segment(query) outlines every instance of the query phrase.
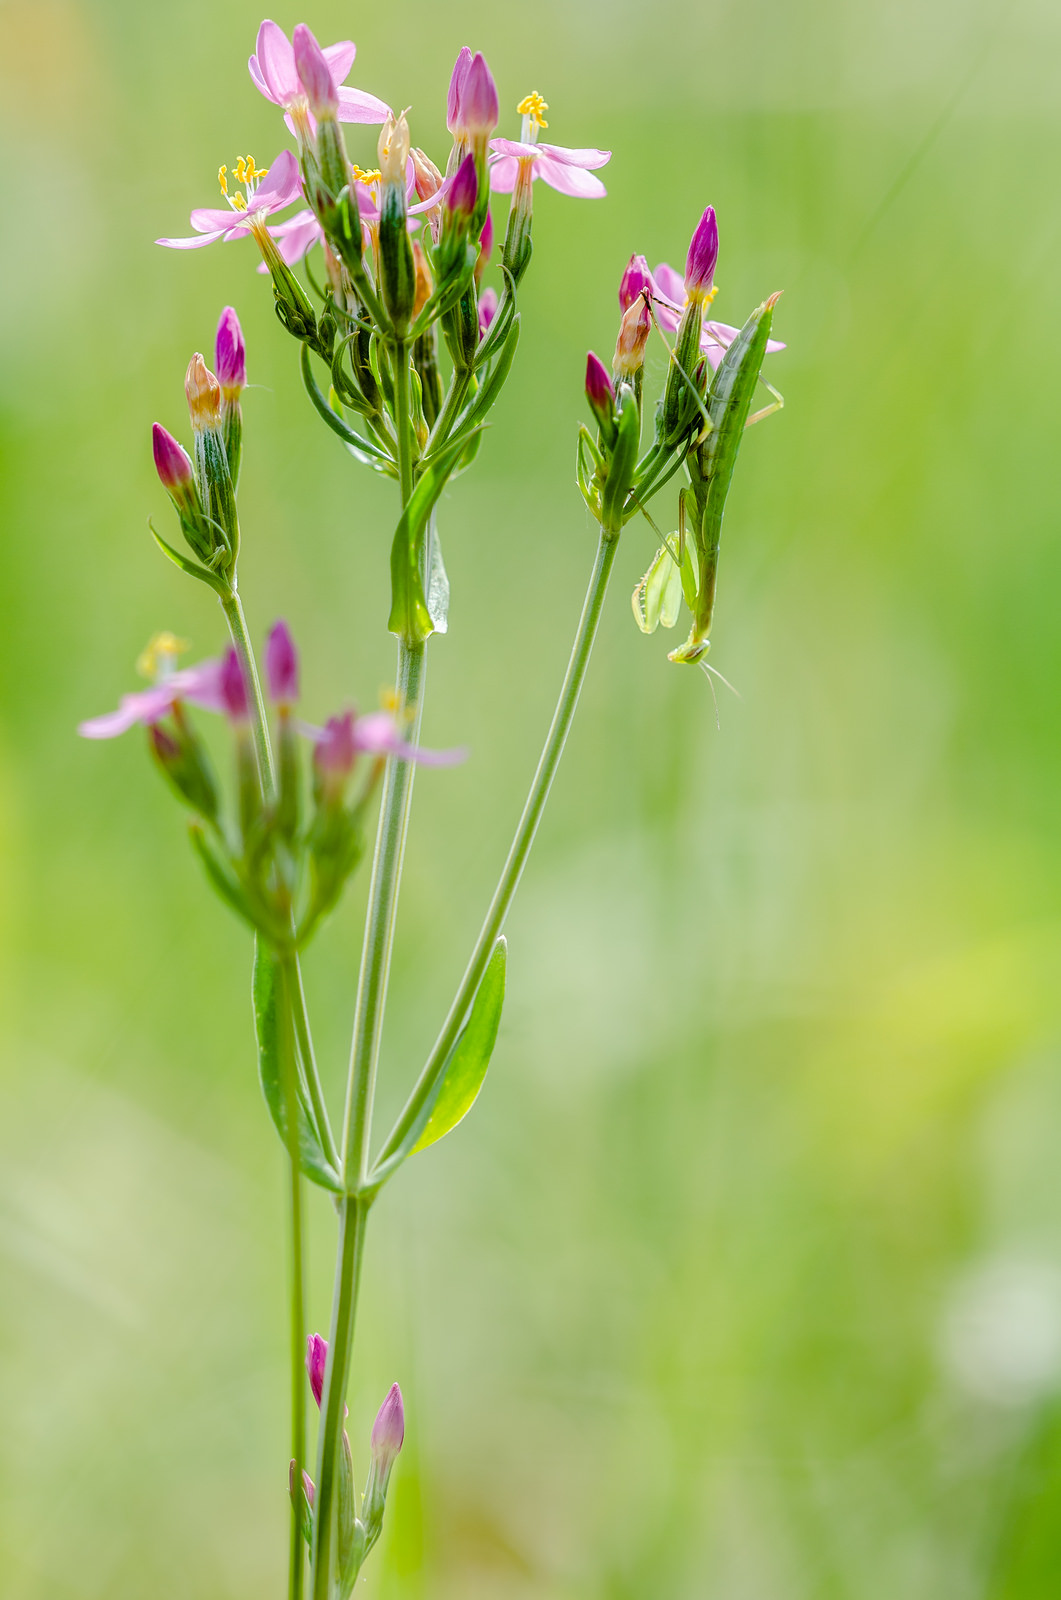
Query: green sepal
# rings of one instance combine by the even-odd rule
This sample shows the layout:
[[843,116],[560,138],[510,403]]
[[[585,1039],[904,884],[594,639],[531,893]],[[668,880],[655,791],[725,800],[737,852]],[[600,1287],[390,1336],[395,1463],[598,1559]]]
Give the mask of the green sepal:
[[192,577],[198,578],[209,586],[224,600],[231,598],[231,589],[227,582],[217,574],[189,560],[167,543],[157,532],[149,519],[148,526],[156,543],[166,557],[183,572]]
[[389,630],[410,644],[423,643],[434,629],[421,575],[421,554],[427,521],[447,481],[450,471],[468,442],[462,435],[442,449],[426,467],[400,519],[393,540],[391,558],[392,604],[388,624]]
[[[256,942],[252,982],[252,999],[259,1060],[259,1079],[268,1110],[286,1149],[288,1140],[287,1121],[284,1099],[282,1051],[295,1051],[290,1013],[283,996],[284,977],[277,955],[262,939]],[[299,1166],[309,1180],[334,1193],[343,1193],[342,1181],[325,1157],[300,1081],[297,1089]]]
[[468,287],[473,275],[478,256],[478,246],[467,242],[462,257],[448,275],[444,277],[426,303],[410,329],[408,336],[412,341],[423,336],[433,322],[446,316],[457,304]]
[[429,1116],[410,1154],[423,1150],[443,1137],[459,1124],[472,1108],[482,1088],[498,1033],[505,992],[507,947],[504,937],[499,937],[476,995],[468,1021],[459,1036],[445,1068],[440,1087]]

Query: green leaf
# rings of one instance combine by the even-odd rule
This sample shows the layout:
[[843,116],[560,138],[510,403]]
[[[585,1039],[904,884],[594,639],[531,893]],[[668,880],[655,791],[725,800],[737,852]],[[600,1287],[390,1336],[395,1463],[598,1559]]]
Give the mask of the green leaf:
[[223,599],[228,599],[230,595],[229,585],[222,579],[207,569],[187,559],[166,542],[157,532],[149,520],[149,528],[156,543],[161,550],[181,571],[206,583]]
[[469,1019],[455,1045],[430,1116],[411,1153],[415,1153],[438,1141],[460,1123],[475,1103],[483,1084],[496,1040],[504,1000],[507,946],[504,937],[499,937],[476,996]]
[[[286,1148],[288,1140],[283,1074],[284,1051],[291,1050],[293,1060],[294,1042],[290,1013],[284,999],[284,978],[280,963],[274,951],[260,939],[256,941],[252,985],[252,995],[259,1060],[259,1074],[262,1091],[272,1119]],[[300,1083],[297,1089],[299,1162],[302,1172],[308,1179],[333,1192],[342,1193],[342,1181],[325,1157]]]
[[419,480],[397,526],[391,552],[392,605],[388,625],[390,631],[409,642],[422,642],[435,630],[421,575],[421,555],[427,522],[454,466],[467,442],[462,438],[451,442],[438,453]]
[[312,370],[309,346],[303,343],[301,355],[301,370],[305,388],[317,413],[326,424],[347,446],[357,459],[365,464],[372,465],[391,476],[396,476],[396,468],[386,452],[353,429],[337,413],[317,383]]

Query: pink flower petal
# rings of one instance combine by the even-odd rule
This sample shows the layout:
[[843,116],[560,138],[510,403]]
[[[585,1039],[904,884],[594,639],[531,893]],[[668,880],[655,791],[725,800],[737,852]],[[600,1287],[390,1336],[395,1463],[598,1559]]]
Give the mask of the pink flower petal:
[[543,147],[499,137],[490,140],[490,149],[503,156],[518,157],[526,157],[534,155]]
[[190,222],[193,228],[200,232],[225,231],[239,219],[240,214],[228,206],[215,208],[195,208],[190,215]]
[[287,204],[297,195],[301,193],[301,182],[297,159],[291,150],[285,149],[278,154],[268,169],[268,175],[251,200],[249,208],[255,211],[264,209],[270,211],[278,209]]
[[322,52],[328,64],[336,85],[341,84],[349,74],[356,56],[356,46],[353,41],[345,40],[323,48]]
[[259,71],[269,97],[277,104],[284,105],[302,92],[295,65],[293,47],[281,28],[273,21],[267,19],[262,22],[257,36],[255,53]]
[[184,250],[195,249],[209,245],[226,237],[227,230],[218,230],[213,232],[201,234],[186,238],[158,238],[154,242],[161,246]]
[[584,198],[600,198],[606,194],[605,186],[601,181],[580,167],[569,165],[544,154],[533,169],[533,176],[541,178],[557,191],[572,196]]
[[349,123],[370,124],[383,124],[392,113],[386,103],[370,93],[350,87],[338,87],[338,120]]
[[489,174],[491,188],[493,192],[501,194],[511,193],[517,181],[519,162],[515,157],[504,153],[491,162]]
[[586,169],[594,169],[604,166],[611,158],[611,152],[593,148],[567,148],[543,143],[536,146],[542,153],[564,164]]
[[671,301],[679,310],[684,307],[687,298],[685,289],[683,276],[667,263],[659,263],[653,274],[659,293]]
[[[278,249],[282,259],[289,265],[293,265],[304,257],[313,246],[323,238],[323,232],[315,215],[309,211],[303,211],[270,230],[278,242]],[[268,270],[263,260],[258,270],[267,274]]]

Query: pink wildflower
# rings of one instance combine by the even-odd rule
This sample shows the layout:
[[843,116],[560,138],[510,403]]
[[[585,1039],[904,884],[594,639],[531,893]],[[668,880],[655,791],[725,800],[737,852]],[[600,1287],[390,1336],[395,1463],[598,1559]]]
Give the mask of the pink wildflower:
[[245,191],[229,197],[227,187],[227,168],[221,168],[219,178],[229,208],[199,208],[191,212],[190,222],[197,236],[185,238],[159,238],[155,243],[176,249],[196,249],[220,240],[229,242],[265,225],[264,218],[288,205],[302,191],[297,159],[291,151],[284,150],[264,172],[256,168],[252,158],[237,162],[236,175],[245,185]]
[[314,1333],[307,1338],[306,1365],[314,1398],[318,1408],[321,1403],[328,1350],[328,1343],[321,1335]]
[[246,351],[241,326],[235,309],[227,306],[220,316],[215,341],[215,364],[223,398],[229,401],[237,400],[246,385]]
[[250,713],[248,689],[242,664],[235,649],[230,646],[222,660],[219,676],[219,686],[223,711],[232,723],[242,723],[248,720]]
[[192,667],[170,673],[163,681],[147,689],[124,695],[116,710],[81,723],[78,728],[79,735],[92,739],[104,739],[119,736],[138,723],[151,726],[170,713],[176,704],[186,701],[218,713],[225,709],[221,686],[222,661],[215,659],[208,659]]
[[611,152],[592,148],[581,149],[496,138],[490,141],[490,148],[497,158],[491,165],[490,178],[492,191],[509,194],[515,188],[521,169],[528,170],[532,181],[540,178],[557,191],[574,197],[599,198],[606,194],[605,186],[590,170],[600,168],[610,160]]
[[[682,275],[666,263],[660,263],[651,276],[651,292],[657,320],[661,326],[669,331],[676,331],[688,300]],[[738,333],[739,329],[717,321],[704,320],[700,347],[713,367],[717,367],[725,351]],[[771,339],[766,344],[767,353],[775,353],[787,347],[783,342]]]
[[433,751],[414,746],[402,739],[396,719],[390,712],[382,711],[361,716],[348,709],[343,715],[330,717],[322,730],[307,726],[305,730],[316,743],[315,760],[321,770],[334,776],[346,776],[352,769],[359,753],[396,757],[405,760],[414,760],[423,765],[450,765],[464,760],[464,750]]
[[267,636],[264,655],[264,667],[270,698],[280,706],[289,705],[298,700],[299,688],[299,672],[298,653],[289,629],[283,620],[278,620]]
[[393,1384],[380,1408],[374,1423],[371,1436],[371,1448],[373,1456],[384,1473],[388,1472],[404,1441],[405,1426],[403,1401],[399,1385]]
[[[283,107],[289,115],[295,103],[305,99],[305,92],[296,63],[295,47],[275,22],[266,19],[258,30],[255,53],[248,60],[249,71],[255,85],[268,100]],[[337,116],[339,121],[372,124],[382,124],[390,113],[390,108],[375,96],[342,84],[352,68],[357,48],[352,40],[317,49],[337,89]]]
[[478,303],[480,337],[484,337],[496,314],[498,302],[497,293],[491,286],[481,292]]

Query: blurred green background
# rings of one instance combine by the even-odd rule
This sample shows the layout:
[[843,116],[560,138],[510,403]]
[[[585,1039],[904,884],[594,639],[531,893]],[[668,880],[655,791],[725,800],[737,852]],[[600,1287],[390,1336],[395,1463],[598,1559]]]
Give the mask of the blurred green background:
[[[431,644],[426,741],[472,747],[466,767],[420,775],[385,1049],[381,1115],[394,1108],[436,1032],[507,845],[558,685],[594,542],[571,472],[586,344],[611,353],[618,277],[631,250],[679,263],[701,208],[716,203],[723,239],[717,314],[734,322],[777,287],[785,411],[749,436],[728,513],[712,659],[742,693],[720,698],[634,629],[627,598],[655,543],[631,524],[575,733],[510,926],[510,996],[492,1072],[472,1120],[389,1189],[373,1220],[350,1424],[358,1460],[386,1385],[401,1380],[410,1424],[383,1539],[361,1591],[380,1600],[1039,1600],[1061,1584],[1061,865],[1056,398],[1060,12],[1045,0],[895,0],[459,3],[362,8],[320,0],[307,19],[322,40],[357,38],[354,82],[412,109],[413,136],[444,161],[447,73],[462,42],[488,53],[512,133],[517,98],[540,88],[556,142],[613,148],[606,201],[577,204],[540,187],[520,357],[475,472],[451,488],[439,519],[453,588],[450,635]],[[304,644],[307,713],[373,701],[393,669],[384,621],[393,497],[313,422],[250,243],[180,257],[152,246],[214,197],[218,163],[280,148],[279,115],[254,92],[244,67],[260,16],[248,0],[1,0],[2,188],[0,722],[0,1585],[6,1600],[244,1600],[283,1593],[287,1455],[282,1162],[255,1083],[245,932],[208,894],[138,737],[93,747],[73,737],[77,720],[114,705],[150,632],[165,625],[212,653],[224,637],[217,609],[153,550],[145,519],[169,517],[149,456],[153,418],[184,434],[182,371],[232,301],[250,343],[241,585],[257,637],[282,612]],[[306,963],[329,1094],[341,1101],[364,880]],[[312,1196],[312,1322],[327,1326],[334,1216]]]

